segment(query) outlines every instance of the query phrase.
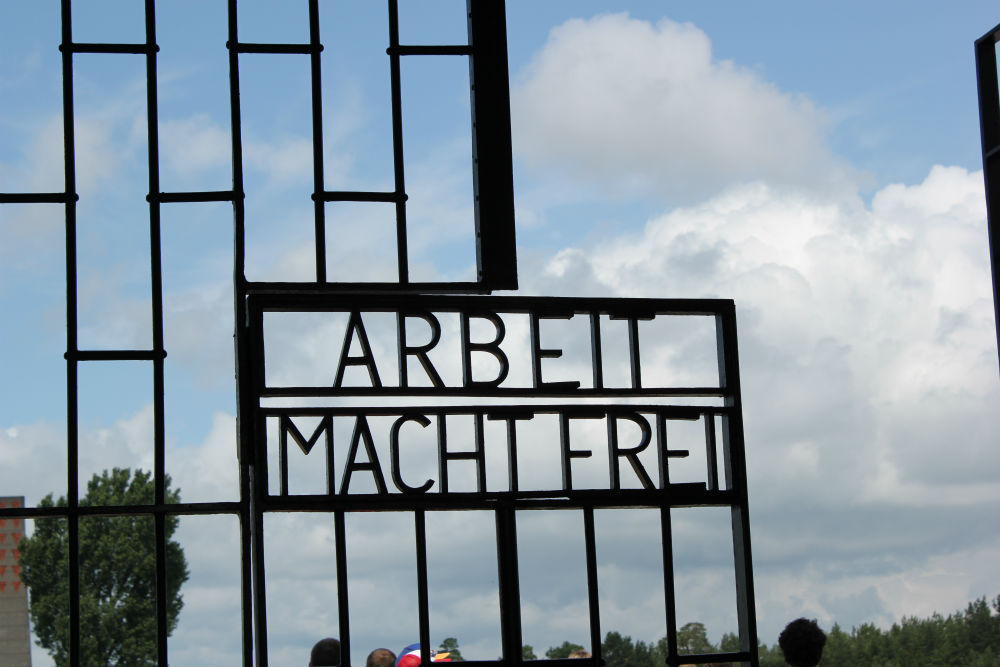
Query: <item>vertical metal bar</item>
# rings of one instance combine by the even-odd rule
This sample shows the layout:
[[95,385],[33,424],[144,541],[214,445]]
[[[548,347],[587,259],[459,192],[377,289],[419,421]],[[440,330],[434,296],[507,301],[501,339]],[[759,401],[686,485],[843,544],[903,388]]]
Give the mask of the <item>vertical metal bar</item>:
[[609,486],[610,490],[615,491],[620,490],[620,475],[619,460],[616,455],[618,448],[617,415],[609,413],[606,419],[609,468]]
[[64,182],[67,199],[65,205],[65,230],[67,361],[66,392],[67,408],[67,497],[69,638],[68,661],[72,666],[80,663],[80,608],[78,482],[78,363],[75,356],[78,349],[76,231],[76,204],[75,149],[72,39],[72,12],[70,0],[61,0],[61,44],[64,147]]
[[995,325],[999,349],[1000,347],[1000,231],[999,227],[1000,209],[1000,85],[997,78],[996,44],[1000,35],[999,25],[975,42],[975,50],[984,178],[986,196],[988,237],[994,298]]
[[501,501],[495,511],[497,546],[498,580],[503,661],[510,667],[518,667],[522,662],[522,645],[521,608],[519,589],[518,552],[517,545],[516,514],[512,504]]
[[[268,494],[266,447],[252,441],[243,453],[252,452],[251,489],[249,511],[252,521],[250,561],[252,577],[252,587],[254,598],[254,637],[257,665],[268,665],[268,659],[265,548],[265,534],[263,520],[264,512],[263,508]],[[266,433],[266,418],[261,412],[245,411],[246,430],[252,438],[256,438],[258,433]]]
[[532,414],[502,413],[487,413],[487,419],[492,420],[501,420],[506,422],[506,431],[508,475],[508,491],[515,493],[519,490],[518,477],[518,462],[517,451],[516,422],[519,420],[529,420],[533,418]]
[[166,515],[157,512],[154,516],[154,526],[156,549],[156,619],[157,665],[164,666],[168,665],[168,647],[167,640],[169,629],[167,610],[168,597],[166,559]]
[[640,357],[639,335],[638,326],[638,318],[632,317],[628,318],[628,332],[629,354],[632,389],[638,389],[642,387]]
[[541,364],[542,354],[539,352],[540,348],[540,326],[538,313],[533,311],[529,315],[529,322],[530,348],[533,352],[531,356],[532,368],[532,386],[536,390],[542,386]]
[[723,445],[727,479],[736,501],[731,507],[731,515],[737,600],[737,610],[741,650],[750,652],[751,664],[755,667],[759,664],[755,608],[755,599],[752,578],[752,563],[749,520],[748,494],[742,416],[742,407],[739,376],[738,346],[736,327],[735,305],[730,302],[716,317],[720,386],[725,387],[725,403],[729,413],[723,416]]
[[429,607],[426,545],[426,535],[425,514],[424,510],[414,510],[417,581],[418,605],[419,639],[421,650],[421,660],[423,665],[430,665]]
[[347,561],[346,528],[345,511],[339,510],[334,513],[335,530],[336,566],[338,598],[338,610],[339,638],[341,645],[342,664],[350,664],[350,634]]
[[[516,431],[516,417],[512,415],[508,421],[508,435],[507,439],[508,449],[508,470],[509,490],[515,493],[519,491],[518,472],[518,461]],[[523,418],[530,419],[530,416]]]
[[442,412],[436,416],[437,439],[438,447],[439,471],[439,478],[440,492],[444,494],[448,493],[449,488],[448,467],[447,437],[446,418],[446,414]]
[[602,639],[600,623],[598,582],[596,555],[596,541],[594,523],[594,510],[592,506],[583,508],[586,559],[591,650],[595,665],[602,665],[601,646]]
[[482,412],[476,412],[474,416],[475,428],[475,441],[477,481],[477,491],[484,494],[487,490],[486,483],[485,437],[484,430],[484,417]]
[[470,87],[472,122],[473,172],[478,277],[488,289],[517,289],[517,272],[514,215],[513,178],[505,3],[501,0],[482,2],[467,0],[468,38],[473,54],[470,59]]
[[408,387],[408,371],[406,354],[404,349],[406,345],[406,334],[405,321],[406,317],[403,312],[396,312],[397,334],[397,354],[399,374],[399,387],[404,388]]
[[228,0],[228,38],[230,78],[230,98],[231,142],[233,166],[234,248],[234,277],[237,305],[236,318],[237,332],[244,321],[242,298],[245,285],[245,240],[244,217],[245,195],[242,168],[242,152],[239,71],[239,55],[237,49],[238,38],[237,27],[237,0]]
[[287,416],[283,415],[279,419],[279,441],[278,446],[279,466],[279,495],[285,498],[288,494],[288,439]]
[[591,344],[592,356],[593,378],[593,385],[594,389],[603,389],[603,366],[601,342],[600,321],[600,311],[593,311],[589,313],[591,328]]
[[717,453],[715,423],[715,415],[711,412],[705,412],[702,416],[705,421],[705,437],[707,472],[707,490],[718,490],[719,484]]
[[313,166],[314,186],[313,197],[315,216],[315,245],[316,279],[320,284],[327,281],[326,253],[325,206],[322,196],[324,188],[322,112],[321,48],[319,28],[318,0],[309,0],[310,44],[312,48],[310,53],[311,73],[313,149]]
[[572,489],[572,477],[570,439],[570,428],[568,416],[564,413],[560,413],[559,416],[560,427],[559,438],[561,453],[562,454],[560,458],[561,466],[562,488],[567,491]]
[[331,497],[335,494],[336,486],[336,476],[335,467],[334,448],[333,417],[326,417],[327,421],[328,419],[325,441],[327,472],[327,492]]
[[[251,510],[253,524],[252,529],[252,573],[253,579],[256,665],[262,667],[268,664],[267,623],[266,616],[266,582],[264,552],[264,536],[263,515],[259,503],[255,501]],[[255,486],[253,496],[258,496],[260,492]]]
[[669,469],[668,462],[669,458],[667,454],[668,448],[668,435],[666,425],[666,417],[663,413],[657,412],[656,417],[657,441],[657,462],[659,477],[659,488],[664,489],[669,485]]
[[661,536],[664,582],[664,595],[667,635],[667,665],[678,665],[676,614],[676,605],[673,562],[671,508],[663,505],[660,509]]
[[[242,164],[241,116],[240,111],[237,0],[227,0],[227,38],[229,73],[233,195],[233,284],[237,401],[237,450],[240,462],[241,486],[241,557],[243,660],[245,665],[266,663],[266,643],[262,654],[255,641],[261,639],[260,632],[254,633],[256,623],[258,629],[265,627],[261,619],[264,607],[263,590],[255,587],[257,577],[256,546],[263,537],[259,530],[261,518],[258,514],[254,499],[257,492],[254,476],[253,415],[246,385],[253,386],[254,378],[244,377],[252,367],[248,362],[250,355],[247,327],[245,263],[245,199]],[[266,474],[259,476],[266,484]]]
[[164,355],[162,291],[162,272],[160,204],[156,195],[159,191],[158,116],[155,15],[155,0],[145,0],[146,43],[149,48],[145,56],[146,64],[148,173],[150,232],[150,255],[152,330],[154,359],[154,485],[155,505],[163,504],[165,495],[164,422],[164,386],[163,381]]
[[[154,503],[161,506],[165,500],[164,366],[165,355],[163,333],[161,231],[159,192],[158,110],[156,44],[155,0],[145,0],[146,60],[148,178],[150,242],[151,306],[154,359],[153,363],[154,425]],[[166,516],[160,512],[154,515],[156,584],[156,627],[157,665],[168,665],[167,637],[169,626],[167,613]]]
[[460,331],[462,362],[463,380],[463,387],[471,387],[473,383],[472,376],[471,347],[469,342],[471,338],[469,314],[463,310],[460,314]]
[[241,587],[241,627],[242,665],[254,665],[253,628],[253,609],[254,605],[252,571],[250,564],[253,544],[252,515],[245,499],[252,497],[251,467],[240,461],[240,496],[241,500],[239,517],[241,565],[240,573]]
[[399,45],[398,10],[397,0],[388,0],[390,77],[392,116],[393,150],[395,193],[398,281],[404,285],[409,282],[405,194],[404,160],[402,126],[400,67],[400,57],[397,50]]

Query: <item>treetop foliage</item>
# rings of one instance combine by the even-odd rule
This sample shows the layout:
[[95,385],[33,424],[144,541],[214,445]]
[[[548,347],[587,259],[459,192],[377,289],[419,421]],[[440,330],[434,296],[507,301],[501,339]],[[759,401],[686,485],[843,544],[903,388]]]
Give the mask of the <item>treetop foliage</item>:
[[[154,519],[150,514],[83,516],[79,519],[80,628],[80,665],[127,665],[134,667],[156,664],[156,557]],[[29,595],[29,614],[38,644],[49,652],[58,666],[69,663],[68,522],[64,519],[35,520],[33,535],[21,541],[19,557],[21,576]],[[86,493],[79,501],[80,506],[148,505],[154,503],[154,485],[151,474],[137,469],[134,474],[128,469],[115,468],[93,477],[88,483]],[[165,519],[167,588],[167,635],[174,630],[183,602],[179,588],[190,576],[181,546],[171,538],[179,523],[178,516],[167,515]],[[56,500],[49,494],[39,502],[39,507],[64,507],[68,504],[63,496]],[[179,490],[171,489],[168,476],[165,480],[165,499],[168,504],[180,502]]]
[[[994,667],[1000,664],[1000,594],[990,603],[983,597],[970,602],[965,610],[956,612],[946,617],[936,613],[929,618],[906,617],[886,631],[868,622],[854,628],[848,633],[835,624],[829,632],[821,663],[822,667]],[[637,641],[616,631],[609,631],[600,647],[606,667],[648,667],[665,665],[667,656],[666,636],[654,642]],[[739,639],[735,634],[725,633],[717,645],[708,640],[705,626],[699,622],[689,622],[678,629],[678,649],[681,655],[700,653],[726,653],[740,651]],[[772,646],[761,644],[758,648],[761,667],[785,667],[785,662],[776,641]],[[568,640],[559,645],[551,647],[544,653],[547,659],[567,658],[573,651],[585,648]],[[525,661],[538,659],[532,645],[523,645],[522,650]],[[711,663],[718,667],[729,663]]]
[[[989,603],[985,597],[970,602],[965,610],[958,611],[945,617],[937,613],[928,618],[905,617],[886,631],[866,622],[847,633],[836,624],[829,631],[822,664],[826,667],[847,666],[866,667],[875,665],[936,667],[945,666],[983,667],[1000,665],[1000,594]],[[762,667],[784,663],[766,663],[761,661]]]

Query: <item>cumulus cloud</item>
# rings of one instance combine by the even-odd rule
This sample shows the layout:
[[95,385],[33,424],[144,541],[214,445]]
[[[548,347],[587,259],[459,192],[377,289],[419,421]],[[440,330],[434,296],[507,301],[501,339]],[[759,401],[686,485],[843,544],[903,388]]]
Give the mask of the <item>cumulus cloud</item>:
[[[876,193],[869,206],[857,196],[832,197],[776,188],[762,182],[736,186],[696,206],[676,209],[650,220],[642,232],[591,245],[564,249],[546,264],[532,292],[575,293],[577,286],[616,296],[733,297],[737,303],[756,569],[763,583],[787,577],[802,584],[803,598],[794,603],[764,595],[760,617],[765,638],[779,619],[799,614],[794,607],[844,623],[890,619],[914,612],[893,599],[900,586],[938,596],[938,586],[925,587],[929,565],[964,577],[964,563],[991,544],[988,507],[1000,500],[1000,460],[992,450],[999,423],[993,406],[1000,400],[981,173],[937,165],[919,185],[891,185]],[[946,612],[963,601],[947,595],[933,608]]]
[[530,167],[576,178],[614,192],[657,194],[690,202],[735,181],[766,179],[769,183],[800,185],[826,189],[843,181],[843,170],[825,144],[823,113],[805,97],[784,92],[747,67],[713,58],[709,37],[694,25],[663,19],[654,24],[621,13],[568,21],[552,30],[547,42],[515,80],[511,93],[516,154]]
[[218,189],[225,189],[231,185],[231,140],[229,132],[218,124],[207,114],[196,114],[191,117],[166,119],[160,123],[159,132],[161,162],[172,172],[166,176],[175,178],[186,184],[198,183],[205,190],[206,172],[215,171],[210,175],[219,176]]

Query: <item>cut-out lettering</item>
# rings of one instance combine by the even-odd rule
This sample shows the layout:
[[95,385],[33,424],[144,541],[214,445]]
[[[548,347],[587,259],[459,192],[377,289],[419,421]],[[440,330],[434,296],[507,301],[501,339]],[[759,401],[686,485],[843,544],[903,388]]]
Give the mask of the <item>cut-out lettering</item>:
[[[541,359],[546,358],[561,358],[563,353],[562,349],[555,348],[543,349],[541,345],[540,321],[542,318],[536,313],[532,313],[530,317],[531,331],[531,346],[533,386],[537,389],[545,387],[552,389],[571,390],[580,388],[580,381],[567,381],[547,382],[543,381],[542,376]],[[572,319],[572,314],[567,315],[549,316],[545,319]]]
[[[407,357],[415,355],[434,387],[444,387],[444,383],[428,356],[428,352],[436,346],[440,340],[441,334],[441,327],[436,317],[428,312],[398,312],[397,316],[400,387],[409,387]],[[405,321],[409,318],[418,318],[423,320],[431,327],[431,337],[429,342],[423,345],[411,346],[407,344]]]
[[474,418],[475,429],[474,442],[474,451],[449,451],[447,447],[447,439],[446,418],[444,414],[438,415],[439,480],[442,493],[447,493],[449,489],[448,480],[448,462],[459,460],[471,460],[475,462],[476,468],[477,492],[485,492],[485,452],[483,426],[483,413],[475,413]]
[[[368,421],[363,415],[358,415],[355,427],[351,440],[341,484],[340,493],[346,495],[349,491],[349,486],[352,475],[355,471],[370,471],[379,494],[388,494],[387,488],[375,448]],[[360,462],[356,460],[360,443],[363,444],[368,458],[368,462]]]
[[[621,488],[620,477],[620,458],[625,458],[629,463],[642,484],[643,488],[650,489],[656,488],[638,457],[639,453],[647,449],[651,441],[652,430],[647,420],[638,413],[628,413],[620,415],[608,414],[608,438],[610,478],[611,488],[616,490]],[[619,420],[628,420],[640,427],[641,435],[639,444],[633,447],[625,448],[619,446],[617,425]]]
[[[346,366],[363,366],[367,369],[372,386],[378,388],[382,387],[371,346],[360,313],[356,311],[351,311],[348,322],[334,383],[333,387],[342,387]],[[350,356],[350,347],[356,336],[362,351],[360,356]]]
[[570,419],[601,419],[605,417],[603,412],[569,415],[565,413],[560,413],[560,431],[561,461],[563,490],[573,490],[571,460],[575,458],[588,458],[592,456],[592,450],[575,450],[571,448],[570,435]]
[[530,413],[526,414],[510,413],[491,413],[487,415],[487,419],[492,420],[502,420],[506,422],[507,426],[507,442],[509,487],[510,491],[515,492],[519,491],[518,474],[517,445],[515,421],[519,420],[529,420],[533,419],[534,415]]
[[[501,350],[500,345],[505,336],[505,327],[503,321],[497,314],[490,312],[476,314],[462,313],[461,320],[463,360],[463,383],[465,387],[485,386],[490,387],[495,387],[501,384],[507,377],[509,370],[509,362],[505,353]],[[499,364],[499,370],[496,378],[488,381],[475,381],[472,376],[472,352],[484,352],[493,356]],[[484,319],[492,323],[496,332],[493,340],[485,343],[475,343],[471,341],[470,322],[472,318]]]
[[428,479],[419,487],[410,486],[403,481],[400,469],[399,434],[401,428],[407,421],[415,421],[423,427],[429,426],[431,422],[427,417],[421,414],[403,415],[394,422],[390,434],[391,474],[394,483],[401,492],[409,494],[426,493],[433,485],[433,480]]
[[322,434],[326,436],[325,441],[328,448],[332,448],[333,440],[333,428],[331,416],[323,417],[311,435],[307,439],[288,416],[282,415],[279,420],[280,428],[279,436],[282,447],[287,447],[288,435],[296,443],[304,454],[308,455]]

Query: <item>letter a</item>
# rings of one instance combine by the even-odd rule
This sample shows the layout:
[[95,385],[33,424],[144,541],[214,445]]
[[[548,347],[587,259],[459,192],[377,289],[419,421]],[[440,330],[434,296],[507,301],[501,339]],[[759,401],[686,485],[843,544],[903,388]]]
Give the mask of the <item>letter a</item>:
[[[379,494],[388,494],[387,488],[375,448],[369,425],[364,415],[358,415],[347,455],[347,461],[343,473],[340,494],[347,495],[351,478],[353,472],[366,470],[372,473],[373,479]],[[356,461],[359,445],[363,443],[368,459],[368,463],[360,463]]]
[[[358,365],[366,367],[373,387],[380,388],[382,384],[379,377],[371,347],[359,311],[351,311],[349,318],[335,380],[333,387],[341,387],[343,382],[345,366]],[[357,338],[362,350],[362,356],[350,356],[349,354],[354,332],[357,332]]]

